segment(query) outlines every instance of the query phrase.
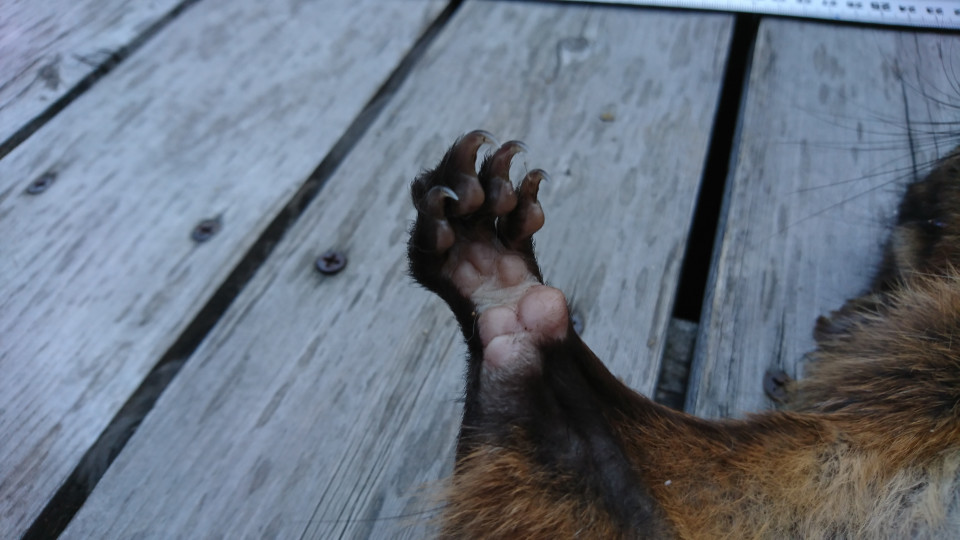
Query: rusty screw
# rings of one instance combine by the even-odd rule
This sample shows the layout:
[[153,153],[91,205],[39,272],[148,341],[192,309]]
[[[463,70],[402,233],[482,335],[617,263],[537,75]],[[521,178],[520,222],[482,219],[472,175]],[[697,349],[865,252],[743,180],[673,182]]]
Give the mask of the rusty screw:
[[25,191],[27,194],[34,195],[40,194],[47,190],[52,185],[56,178],[56,172],[49,171],[44,173],[29,184]]
[[335,250],[328,250],[317,259],[315,264],[318,271],[326,275],[333,275],[343,270],[347,263],[347,258],[343,253]]
[[207,219],[200,222],[193,230],[190,237],[196,242],[199,243],[205,242],[215,235],[222,228],[222,220],[218,217],[217,218]]

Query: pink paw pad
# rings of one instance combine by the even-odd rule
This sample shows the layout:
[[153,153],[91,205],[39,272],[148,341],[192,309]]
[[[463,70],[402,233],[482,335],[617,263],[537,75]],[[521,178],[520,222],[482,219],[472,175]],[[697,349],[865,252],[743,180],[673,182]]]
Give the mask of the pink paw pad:
[[494,371],[505,370],[509,372],[529,368],[535,369],[539,367],[538,345],[548,341],[564,338],[568,328],[568,312],[565,298],[560,290],[542,285],[533,285],[526,289],[515,303],[490,307],[481,314],[478,321],[478,328],[484,349],[484,367]]

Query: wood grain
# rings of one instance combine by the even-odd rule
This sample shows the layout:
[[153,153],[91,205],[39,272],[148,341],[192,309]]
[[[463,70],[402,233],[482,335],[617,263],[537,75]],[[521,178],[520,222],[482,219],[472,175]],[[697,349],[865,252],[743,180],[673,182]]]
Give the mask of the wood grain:
[[[449,311],[434,297],[412,285],[405,272],[405,238],[413,214],[407,187],[418,168],[435,165],[454,137],[481,126],[505,138],[523,138],[534,151],[518,161],[518,169],[545,167],[553,178],[540,189],[548,220],[537,246],[549,280],[571,292],[586,321],[586,338],[618,373],[647,391],[652,389],[719,88],[732,21],[730,17],[532,3],[467,2],[457,12],[373,126],[169,388],[66,531],[65,538],[153,536],[320,538],[423,538],[433,512],[430,485],[449,470],[459,417],[463,348]],[[345,251],[350,261],[342,274],[326,278],[313,271],[314,258],[331,246]]]
[[41,2],[23,1],[4,1],[0,18],[0,145],[25,124],[40,114],[87,76],[111,59],[179,5],[183,0],[161,0],[146,2],[131,0],[58,0]]
[[[166,351],[271,220],[312,171],[444,5],[438,1],[389,3],[363,2],[271,4],[255,1],[232,2],[212,0],[196,5],[0,162],[0,230],[4,230],[0,259],[0,447],[0,530],[13,535],[25,529],[148,371]],[[220,217],[223,230],[203,245],[191,241],[191,231],[202,219]],[[54,184],[42,195],[27,195],[23,189],[46,172],[57,174]]]
[[947,143],[945,120],[955,125],[958,100],[956,72],[960,37],[887,31],[790,21],[765,20],[760,28],[749,84],[735,171],[727,191],[726,208],[693,367],[687,410],[710,417],[738,415],[770,407],[762,391],[762,375],[767,368],[780,368],[791,374],[802,373],[802,356],[813,348],[812,330],[816,317],[840,307],[846,298],[860,294],[868,286],[905,184],[928,164],[958,143]]

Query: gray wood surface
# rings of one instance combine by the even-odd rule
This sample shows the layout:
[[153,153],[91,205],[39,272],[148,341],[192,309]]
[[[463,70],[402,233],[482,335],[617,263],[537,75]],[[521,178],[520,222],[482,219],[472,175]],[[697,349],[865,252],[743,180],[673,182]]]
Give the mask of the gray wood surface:
[[735,172],[726,198],[726,221],[722,228],[692,372],[687,410],[710,417],[736,415],[771,407],[762,390],[763,371],[776,366],[794,375],[802,372],[802,356],[813,348],[812,329],[817,316],[839,308],[845,299],[862,293],[870,282],[905,184],[912,178],[914,157],[920,166],[952,149],[941,132],[947,128],[934,122],[956,122],[958,37],[877,30],[790,21],[765,20],[760,27],[750,79]]
[[[0,532],[15,535],[25,529],[128,396],[195,315],[279,209],[283,207],[445,4],[441,1],[305,3],[284,4],[207,0],[192,8],[0,162],[0,382]],[[189,235],[198,221],[219,216],[224,229],[205,244],[194,244]],[[23,188],[48,170],[57,173],[56,182],[42,195],[27,195]]]
[[[464,3],[391,102],[166,392],[66,531],[65,538],[153,538],[185,536],[201,538],[422,538],[431,515],[430,485],[449,470],[459,417],[463,349],[451,315],[439,300],[413,285],[405,273],[404,243],[412,214],[407,185],[420,167],[433,165],[457,135],[481,126],[505,138],[523,138],[534,151],[521,159],[517,169],[545,167],[553,179],[540,189],[548,221],[537,245],[548,280],[571,293],[586,322],[585,337],[618,373],[648,393],[653,387],[723,68],[732,19],[726,16],[630,9],[484,1]],[[313,271],[314,258],[331,246],[345,251],[350,260],[342,274],[326,278]]]
[[4,142],[21,126],[41,113],[80,81],[129,44],[179,4],[183,0],[159,0],[147,2],[132,0],[72,0],[16,1],[5,0],[0,7],[0,143]]

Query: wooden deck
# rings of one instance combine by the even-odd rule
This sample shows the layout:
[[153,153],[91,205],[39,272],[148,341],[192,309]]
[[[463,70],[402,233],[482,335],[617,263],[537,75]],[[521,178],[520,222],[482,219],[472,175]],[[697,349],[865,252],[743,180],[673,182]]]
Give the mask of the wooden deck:
[[[957,122],[960,103],[960,35],[712,13],[540,2],[414,0],[274,3],[249,0],[53,0],[4,6],[0,26],[0,523],[2,537],[128,538],[423,538],[435,513],[428,486],[449,472],[459,417],[463,347],[447,308],[405,277],[404,241],[412,213],[406,186],[420,168],[432,165],[456,136],[476,127],[529,144],[516,169],[546,168],[553,180],[540,191],[548,222],[537,249],[548,281],[564,290],[585,324],[584,337],[615,374],[646,395],[665,388],[700,416],[734,416],[769,407],[760,379],[768,367],[801,374],[814,320],[866,287],[904,183],[952,147],[943,122]],[[313,263],[328,248],[345,253],[347,268],[333,277],[318,274]],[[674,307],[682,302],[704,306],[693,321],[677,322]],[[684,334],[696,335],[691,360],[663,351],[684,349]],[[711,263],[694,267],[696,250],[712,251]]]

